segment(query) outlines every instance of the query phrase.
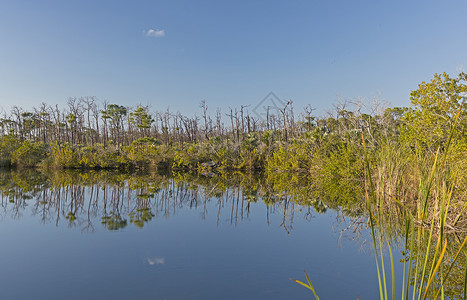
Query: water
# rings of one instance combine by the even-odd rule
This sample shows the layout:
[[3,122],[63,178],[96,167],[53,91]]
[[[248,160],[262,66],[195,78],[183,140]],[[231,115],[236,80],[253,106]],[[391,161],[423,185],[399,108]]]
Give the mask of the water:
[[7,299],[289,299],[313,299],[312,293],[289,279],[306,280],[303,271],[307,271],[321,299],[377,299],[379,295],[374,254],[371,249],[371,238],[359,218],[351,218],[341,209],[329,209],[325,203],[319,203],[319,213],[311,207],[299,205],[299,199],[290,194],[279,196],[260,183],[253,191],[244,192],[256,180],[242,177],[214,179],[173,178],[156,175],[129,176],[120,174],[100,173],[25,174],[5,172],[1,174],[0,246],[0,299]]

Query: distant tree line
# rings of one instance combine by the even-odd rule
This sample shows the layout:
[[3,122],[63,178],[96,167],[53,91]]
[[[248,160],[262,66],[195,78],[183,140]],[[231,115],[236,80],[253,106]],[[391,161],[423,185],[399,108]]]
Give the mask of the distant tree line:
[[317,179],[315,184],[326,186],[332,192],[339,191],[342,195],[342,187],[347,186],[346,193],[353,194],[354,181],[363,181],[365,177],[365,149],[379,189],[392,195],[401,194],[410,198],[417,197],[417,176],[425,176],[421,166],[429,165],[437,154],[449,154],[444,161],[452,168],[445,180],[454,180],[448,177],[458,173],[456,179],[467,179],[467,130],[467,76],[463,73],[453,78],[445,73],[436,75],[428,82],[423,82],[410,94],[411,106],[390,108],[382,101],[339,101],[326,116],[318,117],[313,114],[314,108],[308,106],[296,113],[292,101],[283,102],[281,107],[263,107],[265,113],[259,117],[251,107],[243,105],[223,113],[217,108],[215,115],[209,115],[207,101],[201,101],[199,115],[188,116],[172,111],[152,111],[149,106],[138,105],[131,107],[99,101],[96,97],[69,98],[66,107],[53,106],[43,103],[38,107],[28,110],[15,106],[8,112],[4,112],[0,119],[0,165],[17,167],[100,169],[161,169],[195,171],[203,173],[240,170],[245,171],[258,170],[270,172],[300,172]]
[[[238,109],[230,109],[228,114],[222,115],[219,108],[214,117],[209,116],[207,112],[208,107],[206,101],[200,102],[201,116],[185,116],[178,112],[172,112],[168,110],[151,112],[149,106],[138,105],[133,108],[106,102],[99,102],[97,98],[92,96],[85,97],[70,97],[67,101],[67,107],[63,108],[42,103],[39,107],[28,110],[14,106],[9,113],[4,112],[0,119],[0,132],[2,136],[15,134],[22,140],[47,143],[54,141],[85,145],[93,145],[99,143],[105,144],[111,141],[117,145],[127,145],[140,138],[149,137],[157,139],[164,143],[198,142],[213,137],[225,137],[240,142],[246,134],[266,129],[283,130],[285,140],[288,135],[292,136],[297,133],[297,125],[294,118],[292,102],[288,102],[287,107],[270,109],[266,120],[261,120],[249,112],[246,106],[242,106]],[[281,115],[272,114],[274,110],[281,110]],[[225,126],[224,121],[227,116],[230,126]]]

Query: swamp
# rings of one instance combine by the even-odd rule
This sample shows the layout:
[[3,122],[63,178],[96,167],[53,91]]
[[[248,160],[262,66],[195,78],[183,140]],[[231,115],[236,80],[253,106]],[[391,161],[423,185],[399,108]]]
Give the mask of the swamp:
[[314,299],[465,299],[467,282],[466,232],[467,134],[466,73],[452,77],[440,73],[411,93],[411,107],[387,107],[383,103],[339,102],[327,117],[315,117],[311,106],[295,113],[292,100],[265,112],[265,119],[254,114],[245,106],[209,117],[206,102],[200,102],[201,116],[186,116],[168,110],[152,112],[148,106],[128,107],[100,102],[94,97],[69,98],[67,109],[44,104],[31,110],[15,107],[0,118],[0,234],[2,241],[0,252],[2,296],[7,299],[32,298],[38,293],[44,298],[89,299]]

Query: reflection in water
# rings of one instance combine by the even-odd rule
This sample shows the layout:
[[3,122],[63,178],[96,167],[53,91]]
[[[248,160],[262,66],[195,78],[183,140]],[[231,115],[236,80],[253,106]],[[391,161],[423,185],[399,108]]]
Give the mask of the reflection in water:
[[[32,214],[39,217],[43,223],[54,222],[57,226],[62,222],[66,222],[69,227],[79,227],[83,232],[95,231],[95,220],[99,219],[101,224],[108,230],[119,230],[131,225],[141,228],[154,218],[168,218],[184,207],[199,209],[203,220],[208,212],[208,203],[215,202],[218,225],[222,221],[220,216],[227,214],[229,224],[236,225],[250,216],[250,206],[257,201],[264,201],[266,211],[266,220],[269,224],[269,215],[279,213],[283,216],[281,226],[289,233],[293,227],[294,215],[297,204],[310,203],[317,213],[324,213],[332,203],[309,199],[310,189],[305,178],[293,178],[290,174],[288,177],[264,178],[239,174],[212,177],[192,176],[185,174],[173,176],[164,176],[157,174],[131,175],[106,172],[93,172],[81,173],[77,172],[41,173],[30,170],[26,172],[6,172],[0,173],[1,178],[0,193],[2,217],[21,218],[26,208],[31,206]],[[312,207],[299,205],[300,210],[306,210],[305,217],[310,220],[312,216]],[[353,210],[354,215],[359,210]]]
[[[298,175],[284,174],[270,174],[266,176],[257,176],[241,174],[224,174],[212,176],[196,176],[185,173],[181,174],[161,175],[156,173],[144,174],[122,174],[111,172],[87,172],[83,173],[72,171],[53,173],[43,173],[31,170],[0,172],[0,219],[18,219],[31,215],[40,219],[42,223],[51,223],[57,226],[64,225],[85,232],[94,232],[99,228],[109,231],[119,231],[130,227],[138,229],[157,219],[169,219],[184,210],[192,209],[199,213],[201,219],[215,216],[217,226],[226,222],[235,227],[241,222],[250,220],[253,205],[264,211],[264,222],[269,225],[272,217],[288,234],[292,232],[296,215],[310,222],[316,214],[323,214],[329,209],[333,209],[336,217],[334,221],[335,229],[341,232],[338,237],[339,241],[345,236],[360,243],[368,238],[368,219],[364,213],[362,198],[359,193],[360,183],[351,184],[346,182],[342,198],[336,197],[339,193],[334,190],[320,188],[317,182]],[[378,233],[389,241],[393,249],[402,249],[401,264],[408,253],[401,244],[405,236],[404,221],[393,209],[392,213],[378,214]],[[465,266],[463,258],[452,269],[444,292],[454,300],[463,294]],[[446,257],[451,258],[455,256],[464,237],[459,233],[447,236],[450,246],[445,253]],[[142,258],[144,266],[166,267],[166,255],[147,254]],[[422,263],[425,259],[426,243],[435,243],[436,238],[431,241],[420,239],[420,243],[413,250],[412,258],[419,258]],[[413,261],[412,267],[415,274],[422,268]],[[430,258],[435,253],[429,253],[427,265],[434,264]],[[421,234],[419,229],[415,234]]]
[[[337,265],[366,264],[365,270],[371,270],[373,261],[350,245],[352,250],[343,256],[341,248],[336,247],[336,238],[329,230],[335,219],[340,200],[319,191],[314,184],[302,176],[278,173],[267,176],[238,174],[221,174],[210,176],[198,176],[187,174],[121,174],[113,172],[84,172],[68,171],[52,173],[25,170],[0,172],[0,232],[4,246],[0,251],[0,279],[7,284],[1,298],[10,299],[28,299],[35,296],[18,286],[26,279],[31,291],[40,291],[41,296],[54,299],[66,293],[68,299],[126,299],[130,298],[171,299],[307,299],[308,295],[289,281],[289,278],[311,267],[319,274],[326,274],[319,285],[324,297],[341,298],[346,294],[331,288],[336,281],[353,281],[349,287],[354,295],[360,293],[372,295],[375,289],[360,287],[355,276],[349,279],[353,269],[330,266],[326,259],[341,261]],[[338,210],[337,218],[346,224],[337,223],[337,228],[345,229],[354,216],[362,216],[357,199],[346,198],[347,208]],[[363,272],[358,275],[365,282],[372,278],[371,272]],[[87,280],[79,292],[74,288],[76,281]],[[58,289],[46,287],[48,282],[55,282]],[[38,220],[45,225],[37,227]],[[71,295],[67,292],[71,289],[76,291]]]

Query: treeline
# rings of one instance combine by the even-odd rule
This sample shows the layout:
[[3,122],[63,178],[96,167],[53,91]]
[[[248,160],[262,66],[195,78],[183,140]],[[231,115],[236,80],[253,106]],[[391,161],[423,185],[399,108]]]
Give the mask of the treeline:
[[[66,108],[54,107],[44,103],[38,108],[27,111],[16,106],[8,113],[4,113],[0,121],[0,134],[2,138],[0,157],[3,165],[30,166],[44,165],[61,168],[139,168],[152,166],[194,167],[193,161],[184,161],[177,150],[188,150],[195,145],[205,144],[215,148],[216,153],[232,148],[237,156],[243,147],[251,150],[258,146],[258,142],[269,144],[276,142],[285,142],[298,136],[316,126],[310,109],[307,116],[302,117],[302,121],[296,122],[291,101],[283,108],[268,110],[267,119],[263,120],[252,116],[244,105],[237,109],[230,109],[229,113],[224,115],[218,110],[214,118],[208,115],[206,101],[201,103],[202,115],[189,117],[178,113],[173,113],[168,110],[164,112],[150,112],[149,107],[138,105],[135,109],[115,104],[101,103],[94,97],[68,98]],[[246,168],[232,163],[225,167]],[[205,162],[209,158],[200,158],[198,162]],[[227,118],[229,125],[223,123]],[[164,150],[159,154],[157,149]],[[247,166],[255,168],[260,166]]]
[[[94,97],[69,98],[66,108],[44,104],[29,111],[15,107],[0,119],[0,159],[3,166],[55,168],[104,169],[169,169],[208,172],[219,170],[249,170],[299,172],[321,179],[316,182],[334,190],[335,184],[353,186],[355,181],[363,181],[365,161],[363,137],[374,176],[379,178],[375,183],[379,189],[393,195],[401,194],[410,198],[417,197],[417,176],[425,176],[421,167],[429,165],[435,158],[436,152],[444,153],[449,147],[449,157],[444,161],[457,169],[457,174],[467,174],[463,168],[467,150],[466,135],[467,105],[465,101],[467,91],[466,74],[462,73],[453,79],[446,74],[436,75],[431,81],[421,83],[418,89],[411,92],[411,107],[388,108],[379,103],[339,102],[326,117],[315,117],[310,106],[296,113],[291,100],[280,107],[266,107],[263,119],[250,111],[252,107],[242,106],[223,113],[218,109],[214,116],[209,116],[207,102],[201,102],[199,116],[185,116],[178,112],[164,111],[151,111],[150,107],[139,105],[133,108],[105,102],[101,103]],[[446,146],[451,136],[451,144]]]
[[[72,145],[92,146],[96,144],[123,146],[143,138],[153,138],[161,143],[167,144],[178,143],[196,143],[215,137],[227,138],[237,142],[242,141],[246,134],[265,130],[282,131],[285,140],[297,134],[300,130],[296,125],[292,102],[288,102],[284,107],[272,107],[267,108],[266,120],[261,120],[259,116],[253,116],[248,110],[248,106],[232,109],[228,113],[224,114],[218,109],[214,117],[207,115],[208,106],[205,100],[200,103],[201,116],[184,116],[180,112],[162,111],[151,111],[149,106],[138,105],[134,108],[100,101],[95,97],[70,97],[67,101],[67,107],[63,108],[42,103],[39,108],[33,108],[28,111],[14,105],[9,113],[4,112],[0,120],[1,136],[14,135],[22,141],[26,140],[46,143],[55,142],[62,143],[66,142]],[[306,110],[309,119],[311,115],[311,109]],[[227,117],[228,125],[224,124]]]
[[[208,107],[205,101],[201,102],[201,116],[185,116],[178,112],[162,111],[151,112],[149,107],[139,105],[133,108],[98,101],[95,97],[68,98],[66,109],[45,104],[28,111],[15,106],[0,119],[0,158],[2,166],[70,168],[116,168],[120,169],[149,168],[199,169],[203,167],[250,170],[265,170],[267,166],[296,171],[307,171],[312,150],[333,136],[349,142],[359,140],[360,132],[364,131],[373,140],[380,134],[394,135],[403,111],[399,109],[387,109],[380,116],[377,105],[369,109],[362,103],[338,103],[333,114],[326,118],[317,118],[311,114],[313,109],[309,106],[296,116],[291,100],[282,107],[266,107],[265,119],[250,113],[246,105],[223,114],[218,109],[214,118],[207,114]],[[291,150],[298,153],[287,162],[281,161],[289,156],[283,152]],[[275,161],[283,166],[275,166]]]

